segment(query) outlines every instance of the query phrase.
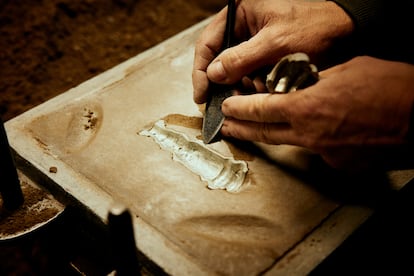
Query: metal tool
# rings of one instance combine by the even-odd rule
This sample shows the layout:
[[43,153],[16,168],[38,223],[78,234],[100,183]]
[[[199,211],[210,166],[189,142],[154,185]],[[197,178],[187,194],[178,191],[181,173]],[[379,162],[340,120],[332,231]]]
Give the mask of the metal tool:
[[318,73],[317,67],[310,63],[309,57],[305,53],[297,52],[299,53],[290,54],[282,58],[273,68],[266,78],[266,86],[269,93],[286,93],[295,91],[309,86],[317,82],[319,78]]
[[[209,99],[207,100],[206,107],[202,128],[202,132],[203,142],[207,144],[215,140],[217,137],[225,118],[221,110],[221,106],[223,101],[228,97],[232,95],[235,87],[230,85],[223,85],[214,83],[210,83],[209,88]],[[235,45],[234,36],[234,27],[235,23],[236,7],[235,0],[228,0],[228,7],[226,23],[226,27],[224,37],[223,50]]]
[[16,209],[22,205],[24,201],[23,195],[20,183],[11,153],[9,144],[6,132],[3,121],[1,121],[0,134],[0,181],[1,179],[0,188],[0,193],[2,197],[3,202],[3,206],[7,209],[11,211]]
[[108,216],[108,225],[109,229],[111,250],[113,255],[114,263],[115,275],[119,276],[128,275],[140,275],[141,265],[138,260],[137,251],[131,214],[127,207],[116,201],[109,211]]
[[[14,221],[13,215],[17,213],[20,209],[25,208],[29,209],[35,207],[57,212],[56,214],[44,220],[34,220],[22,225],[27,226],[23,229],[19,229],[12,233],[4,233],[0,230],[0,243],[5,242],[10,242],[34,232],[39,229],[51,224],[51,222],[60,217],[65,209],[64,206],[52,198],[44,198],[39,206],[24,206],[25,200],[20,180],[11,151],[3,121],[1,121],[0,134],[0,193],[3,204],[0,208],[0,219],[8,219],[12,216],[11,222]],[[17,215],[18,220],[22,218]],[[23,222],[17,221],[15,223],[21,223]]]

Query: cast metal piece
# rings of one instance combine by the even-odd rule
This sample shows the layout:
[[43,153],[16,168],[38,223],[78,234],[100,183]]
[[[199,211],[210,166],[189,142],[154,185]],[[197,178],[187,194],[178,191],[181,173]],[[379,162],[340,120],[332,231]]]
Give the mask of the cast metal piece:
[[247,185],[246,177],[248,172],[248,166],[246,162],[242,160],[236,160],[231,157],[226,157],[211,149],[197,140],[193,140],[184,134],[171,129],[167,128],[164,121],[160,119],[149,129],[142,130],[139,134],[153,138],[158,145],[163,149],[172,152],[173,160],[177,161],[196,174],[205,182],[206,180],[208,189],[224,189],[229,192],[236,193],[240,191],[242,187]]
[[266,79],[266,86],[270,94],[271,93],[286,93],[295,91],[309,86],[317,82],[319,78],[318,75],[318,71],[316,66],[310,63],[310,60],[307,54],[299,52],[298,53],[290,54],[284,57],[278,62],[267,76]]

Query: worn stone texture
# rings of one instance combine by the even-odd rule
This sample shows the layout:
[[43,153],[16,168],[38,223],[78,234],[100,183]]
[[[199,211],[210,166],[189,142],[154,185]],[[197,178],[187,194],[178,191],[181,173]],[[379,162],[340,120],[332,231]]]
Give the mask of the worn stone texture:
[[[267,269],[290,248],[298,242],[336,208],[338,204],[326,198],[293,174],[286,173],[277,163],[289,162],[295,166],[306,163],[308,153],[292,147],[269,147],[262,145],[250,146],[251,158],[248,162],[250,183],[239,192],[234,194],[221,190],[209,190],[200,178],[182,165],[172,160],[171,154],[163,150],[150,138],[137,134],[156,121],[172,114],[178,114],[189,117],[202,117],[201,109],[192,102],[191,69],[194,42],[200,31],[201,24],[121,66],[107,72],[105,76],[96,78],[94,83],[85,84],[73,89],[17,118],[10,128],[13,136],[15,126],[25,135],[12,140],[28,140],[35,145],[20,152],[19,146],[15,143],[16,150],[24,156],[29,151],[34,154],[28,161],[48,163],[47,169],[55,165],[58,169],[56,176],[67,174],[65,179],[56,178],[55,182],[94,211],[95,205],[106,206],[108,198],[122,202],[131,208],[133,214],[162,234],[167,240],[179,248],[178,254],[189,256],[192,262],[209,273],[238,275],[256,274]],[[222,141],[211,146],[225,156],[232,154],[226,142]],[[181,131],[198,140],[200,129],[180,127]],[[107,198],[91,195],[88,187],[101,191]],[[97,214],[105,218],[105,211],[96,210]]]
[[[180,118],[200,118],[200,111],[191,104],[191,88],[188,75],[191,56],[175,49],[182,47],[191,52],[191,44],[181,44],[163,50],[172,52],[170,57],[162,59],[173,61],[167,66],[155,62],[160,56],[152,52],[74,89],[36,109],[8,123],[14,148],[40,172],[47,176],[104,220],[111,201],[121,201],[133,209],[138,248],[172,274],[183,275],[255,273],[265,266],[269,274],[291,275],[304,274],[330,252],[372,212],[369,208],[339,207],[340,211],[325,217],[338,203],[328,200],[317,191],[322,181],[335,187],[339,179],[331,179],[315,169],[308,175],[314,160],[312,155],[298,148],[281,146],[270,147],[240,143],[222,143],[210,145],[217,150],[249,162],[252,184],[238,194],[229,194],[224,191],[209,191],[198,177],[170,159],[170,155],[162,151],[149,139],[135,135],[139,130],[171,112],[177,112]],[[101,1],[52,0],[48,1],[1,1],[0,6],[0,30],[2,35],[0,112],[3,119],[10,119],[131,57],[219,10],[224,5],[224,1],[127,1],[123,0]],[[400,187],[412,177],[412,172],[397,171],[390,174],[394,186]],[[188,128],[178,128],[194,137],[199,137],[199,130],[196,124]],[[159,67],[166,76],[171,85],[167,86],[163,78],[151,76]],[[323,218],[324,222],[302,240],[301,237]],[[18,264],[20,271],[28,266],[40,266],[31,260],[24,264]],[[295,241],[299,242],[277,261],[279,257]],[[180,121],[169,121],[169,127],[177,128]],[[45,255],[39,254],[43,267]],[[175,59],[175,55],[183,56],[185,60]],[[57,168],[56,173],[50,172],[50,168]],[[2,247],[3,256],[9,256]],[[179,66],[182,61],[187,69]]]

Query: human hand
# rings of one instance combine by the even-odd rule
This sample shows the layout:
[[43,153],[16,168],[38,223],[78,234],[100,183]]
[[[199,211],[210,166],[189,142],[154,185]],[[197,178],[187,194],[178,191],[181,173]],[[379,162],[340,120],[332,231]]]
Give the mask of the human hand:
[[302,52],[308,54],[312,61],[317,63],[318,56],[330,47],[338,39],[348,35],[353,31],[353,24],[350,18],[341,8],[331,1],[312,2],[308,1],[270,0],[243,0],[237,2],[235,36],[241,43],[220,53],[226,21],[227,8],[225,8],[216,15],[214,19],[205,29],[196,44],[192,76],[194,91],[193,97],[195,102],[200,104],[205,102],[207,97],[207,90],[209,81],[226,84],[236,83],[249,74],[265,66],[271,66],[277,63],[279,59],[288,54]]
[[396,147],[406,144],[411,111],[414,101],[413,85],[414,81],[414,66],[404,63],[387,61],[365,56],[355,58],[345,63],[320,72],[320,79],[317,83],[302,90],[285,94],[272,94],[264,93],[249,95],[228,97],[223,103],[222,108],[223,114],[227,117],[220,132],[225,136],[230,136],[238,139],[264,142],[271,144],[287,144],[305,147],[321,155],[328,164],[335,168],[356,169],[366,167],[372,164],[380,162]]

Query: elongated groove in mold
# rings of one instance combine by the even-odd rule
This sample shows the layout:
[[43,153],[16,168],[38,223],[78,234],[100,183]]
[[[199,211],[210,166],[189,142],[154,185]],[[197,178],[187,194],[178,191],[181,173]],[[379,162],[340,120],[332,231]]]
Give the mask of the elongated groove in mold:
[[196,141],[192,141],[184,134],[168,128],[166,128],[164,120],[158,120],[150,129],[141,131],[139,134],[145,136],[152,137],[161,148],[172,153],[174,160],[181,163],[195,174],[199,175],[202,180],[207,182],[210,189],[225,189],[229,192],[238,192],[245,181],[246,175],[248,171],[248,167],[246,162],[232,158],[227,158],[212,150],[200,142]]

